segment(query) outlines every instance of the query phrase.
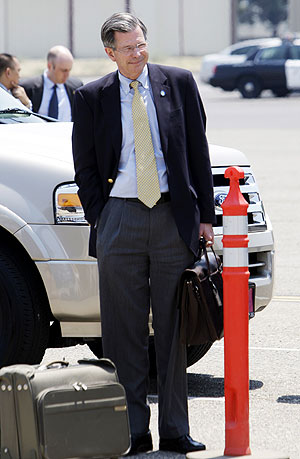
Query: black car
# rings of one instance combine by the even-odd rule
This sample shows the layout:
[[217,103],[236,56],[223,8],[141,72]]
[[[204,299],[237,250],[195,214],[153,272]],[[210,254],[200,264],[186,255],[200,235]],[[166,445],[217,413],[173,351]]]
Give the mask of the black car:
[[290,90],[287,84],[285,63],[289,59],[300,59],[300,38],[292,42],[284,40],[280,46],[265,47],[254,52],[242,63],[218,65],[215,69],[214,75],[209,82],[212,86],[221,88],[226,91],[240,90],[241,95],[245,98],[255,98],[259,97],[262,91],[269,88],[277,96],[284,96],[288,94]]

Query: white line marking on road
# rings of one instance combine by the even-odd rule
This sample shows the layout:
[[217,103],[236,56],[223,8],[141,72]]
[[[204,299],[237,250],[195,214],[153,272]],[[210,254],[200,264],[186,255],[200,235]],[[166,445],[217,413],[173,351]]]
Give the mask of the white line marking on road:
[[296,302],[300,302],[300,296],[275,296],[271,299],[274,301],[279,301]]
[[[251,347],[250,345],[249,350],[259,350],[272,351],[276,351],[293,352],[300,352],[300,348],[285,348],[267,347]],[[214,346],[214,348],[224,349],[224,346]]]
[[263,347],[249,347],[250,350],[261,350],[276,351],[293,352],[300,352],[300,348],[281,348]]
[[[214,401],[220,401],[224,402],[225,398],[224,396],[208,397],[204,397],[200,395],[198,396],[188,396],[188,400],[203,400],[216,402]],[[154,403],[158,402],[158,397],[159,396],[155,395],[148,394],[148,400],[150,403]]]
[[219,396],[213,397],[203,397],[199,395],[200,396],[188,396],[188,400],[193,400],[195,399],[199,401],[200,400],[211,401],[215,402],[216,401],[220,401],[224,402],[225,398],[224,396],[218,397]]

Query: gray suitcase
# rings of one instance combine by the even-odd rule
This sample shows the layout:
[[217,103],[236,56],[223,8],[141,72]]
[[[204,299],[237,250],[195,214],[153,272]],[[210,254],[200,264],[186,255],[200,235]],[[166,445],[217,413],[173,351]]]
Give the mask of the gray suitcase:
[[46,366],[14,365],[2,368],[0,374],[1,459],[55,459],[78,458],[108,458],[117,457],[125,453],[130,447],[129,425],[125,392],[123,386],[118,381],[115,367],[109,359],[79,361],[77,365],[70,365],[65,362],[54,362]]

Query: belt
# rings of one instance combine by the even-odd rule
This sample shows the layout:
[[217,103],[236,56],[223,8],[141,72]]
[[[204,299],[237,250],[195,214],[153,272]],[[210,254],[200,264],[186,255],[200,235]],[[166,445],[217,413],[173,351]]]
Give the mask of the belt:
[[[164,192],[166,193],[161,193],[161,197],[160,198],[155,205],[157,205],[171,201],[170,200],[170,193],[168,192]],[[134,202],[143,203],[137,198],[125,198],[117,197],[117,199],[123,199],[130,202]]]

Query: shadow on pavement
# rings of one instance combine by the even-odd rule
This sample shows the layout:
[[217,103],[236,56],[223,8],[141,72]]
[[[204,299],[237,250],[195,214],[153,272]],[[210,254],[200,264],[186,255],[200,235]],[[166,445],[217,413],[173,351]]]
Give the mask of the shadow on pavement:
[[[202,374],[188,373],[188,395],[192,397],[224,397],[224,378],[219,378],[212,375],[206,374]],[[260,389],[263,385],[263,381],[250,380],[249,386],[249,390],[253,390]]]
[[129,457],[143,459],[153,458],[154,459],[163,459],[167,458],[178,459],[184,458],[187,456],[185,455],[173,452],[161,451],[158,450],[156,451],[145,453],[141,453],[137,455],[133,456],[127,456]]
[[[188,373],[188,397],[209,397],[213,398],[224,397],[224,378],[219,378],[212,375],[206,374],[202,374]],[[150,403],[157,403],[157,393],[156,380],[151,378],[150,383],[150,387],[149,394],[148,398]],[[260,389],[263,385],[263,381],[250,380],[249,389],[252,390]],[[299,401],[297,402],[289,402],[292,403],[300,403]]]
[[277,399],[277,402],[280,403],[296,404],[300,404],[300,395],[284,395],[286,396],[282,396]]

